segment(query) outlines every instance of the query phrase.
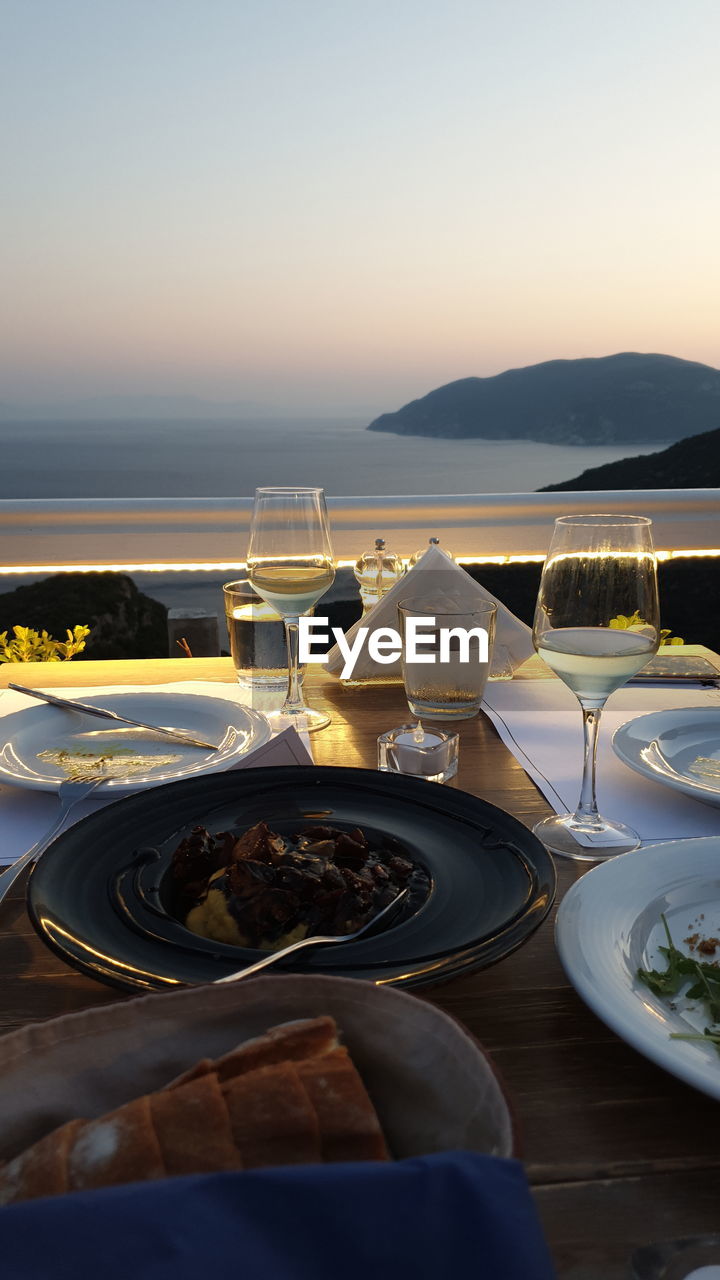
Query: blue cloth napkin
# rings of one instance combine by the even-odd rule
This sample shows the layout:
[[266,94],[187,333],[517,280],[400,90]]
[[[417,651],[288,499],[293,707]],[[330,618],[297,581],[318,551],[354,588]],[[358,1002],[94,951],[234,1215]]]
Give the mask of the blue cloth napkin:
[[18,1204],[0,1209],[0,1269],[6,1280],[199,1280],[216,1275],[226,1280],[437,1280],[450,1276],[455,1280],[553,1280],[554,1273],[520,1162],[459,1151],[383,1164],[325,1165],[200,1176],[140,1184]]

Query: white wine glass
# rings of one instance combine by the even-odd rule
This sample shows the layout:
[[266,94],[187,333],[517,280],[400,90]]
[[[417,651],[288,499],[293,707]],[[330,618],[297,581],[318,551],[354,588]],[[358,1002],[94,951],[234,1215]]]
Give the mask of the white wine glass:
[[656,557],[653,546],[650,520],[644,517],[602,514],[557,518],[550,547],[543,569],[534,620],[533,639],[536,651],[577,696],[583,712],[584,760],[580,798],[575,812],[551,817],[534,826],[535,833],[552,852],[579,860],[597,861],[637,848],[641,841],[636,831],[599,815],[596,799],[596,765],[597,737],[602,710],[609,696],[644,667],[657,650],[660,636]]
[[293,725],[299,730],[313,731],[326,727],[330,722],[329,715],[306,706],[298,678],[299,617],[309,613],[334,580],[335,572],[324,492],[321,488],[260,488],[256,490],[247,560],[247,574],[253,588],[285,621],[288,663],[288,683],[286,696],[281,708],[265,714],[275,729],[282,729]]

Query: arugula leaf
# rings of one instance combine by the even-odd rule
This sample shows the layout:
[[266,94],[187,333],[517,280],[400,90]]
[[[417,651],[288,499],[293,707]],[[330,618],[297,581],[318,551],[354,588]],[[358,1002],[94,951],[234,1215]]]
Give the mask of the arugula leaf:
[[670,1038],[673,1039],[687,1041],[702,1041],[709,1039],[720,1052],[720,1029],[716,1030],[706,1027],[703,1033],[670,1033]]
[[[664,997],[676,996],[690,978],[694,980],[686,992],[687,999],[703,1000],[712,1024],[720,1024],[720,970],[715,964],[699,961],[684,954],[674,945],[664,913],[661,918],[667,939],[668,945],[659,947],[660,952],[667,958],[667,966],[665,970],[638,968],[637,975],[654,994]],[[720,1026],[709,1025],[702,1033],[670,1033],[670,1038],[679,1040],[698,1041],[710,1040],[720,1052]]]
[[701,980],[696,986],[703,988],[702,997],[706,1002],[708,1007],[708,1012],[713,1023],[720,1023],[720,975],[716,969],[712,975],[707,972],[708,966],[697,964]]
[[676,995],[685,983],[688,976],[696,976],[697,963],[674,946],[665,916],[661,914],[661,918],[669,945],[659,947],[660,952],[667,957],[668,967],[664,970],[646,970],[639,967],[637,976],[657,995],[662,996]]

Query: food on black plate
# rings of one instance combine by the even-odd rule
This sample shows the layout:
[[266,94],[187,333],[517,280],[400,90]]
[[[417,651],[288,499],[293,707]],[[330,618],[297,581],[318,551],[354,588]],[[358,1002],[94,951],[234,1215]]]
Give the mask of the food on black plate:
[[177,912],[191,931],[203,937],[238,946],[274,950],[314,934],[341,935],[356,931],[405,889],[409,890],[402,916],[413,914],[429,895],[430,876],[394,839],[370,838],[360,829],[342,830],[329,826],[309,826],[289,837],[274,832],[262,821],[239,835],[228,831],[214,835],[199,825],[175,848],[169,870]]

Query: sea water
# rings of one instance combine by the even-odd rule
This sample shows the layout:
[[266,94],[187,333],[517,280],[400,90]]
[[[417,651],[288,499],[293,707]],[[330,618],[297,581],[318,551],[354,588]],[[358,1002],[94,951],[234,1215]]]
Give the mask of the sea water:
[[525,441],[449,440],[368,432],[365,421],[254,420],[233,421],[0,422],[3,464],[0,470],[0,499],[17,498],[251,497],[256,487],[284,485],[323,486],[329,496],[361,496],[527,492],[577,476],[583,471],[623,457],[662,450],[662,444],[607,447],[551,445]]

